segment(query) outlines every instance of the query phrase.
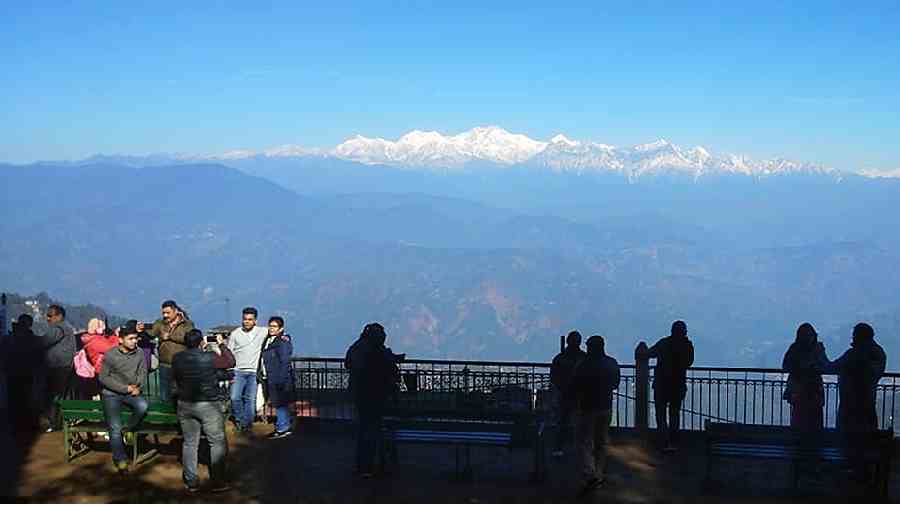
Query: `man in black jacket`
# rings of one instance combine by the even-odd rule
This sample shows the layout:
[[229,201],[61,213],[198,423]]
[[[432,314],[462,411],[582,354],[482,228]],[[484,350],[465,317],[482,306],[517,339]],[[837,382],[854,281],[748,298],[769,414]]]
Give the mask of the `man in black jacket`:
[[572,394],[571,385],[572,376],[576,367],[586,356],[585,352],[581,350],[582,336],[578,331],[572,330],[566,338],[566,348],[554,357],[550,370],[550,379],[556,390],[558,399],[557,412],[557,419],[558,427],[555,447],[553,453],[553,457],[561,457],[563,453],[563,447],[570,428],[572,415],[575,408],[574,398]]
[[188,491],[195,492],[200,489],[197,471],[199,441],[202,433],[206,435],[210,445],[210,476],[213,492],[223,492],[230,489],[225,476],[225,462],[227,454],[227,443],[225,435],[225,420],[221,405],[221,389],[218,382],[226,369],[234,367],[236,358],[224,344],[224,338],[217,336],[219,353],[206,350],[206,342],[200,330],[192,329],[185,336],[186,350],[175,354],[172,361],[172,371],[177,387],[178,400],[177,411],[184,438],[182,454],[183,470],[183,480]]
[[620,381],[620,372],[618,362],[605,353],[605,344],[602,336],[594,335],[586,341],[587,355],[575,369],[572,382],[572,389],[576,405],[576,439],[583,480],[582,494],[602,485],[605,481],[606,451],[611,414],[613,391],[617,389]]
[[349,386],[357,413],[357,441],[356,468],[361,477],[369,479],[372,475],[384,409],[390,396],[394,394],[397,380],[397,363],[405,358],[403,354],[397,355],[384,345],[386,338],[384,327],[378,323],[370,323],[365,326],[358,340],[353,343],[346,353],[344,367],[350,371]]
[[687,371],[694,362],[694,347],[688,336],[685,321],[674,321],[671,327],[671,335],[661,339],[648,350],[643,342],[639,344],[639,352],[648,358],[653,358],[657,360],[653,379],[654,401],[660,448],[668,452],[676,451],[680,426],[680,410],[687,391],[686,382]]

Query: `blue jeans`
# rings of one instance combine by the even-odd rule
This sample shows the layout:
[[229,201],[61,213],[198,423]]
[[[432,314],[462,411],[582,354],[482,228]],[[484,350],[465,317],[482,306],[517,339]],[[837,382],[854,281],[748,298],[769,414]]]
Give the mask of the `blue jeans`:
[[[146,414],[148,407],[148,401],[143,397],[116,393],[104,390],[102,394],[103,407],[106,421],[109,427],[109,435],[114,463],[128,460],[123,440],[123,431],[132,431],[137,428]],[[132,414],[126,426],[123,426],[121,414],[123,404],[131,408]]]
[[161,402],[166,403],[171,402],[172,398],[171,392],[173,381],[173,372],[170,364],[160,364],[158,368],[159,390],[159,397]]
[[276,415],[275,430],[279,432],[284,432],[291,429],[292,424],[291,415],[291,406],[289,405],[276,407]]
[[248,428],[252,426],[256,413],[257,377],[257,372],[235,371],[234,377],[234,381],[231,386],[230,394],[232,406],[232,413],[237,423],[243,428]]
[[177,412],[184,439],[182,451],[183,473],[183,480],[186,485],[194,487],[198,485],[199,478],[197,473],[199,444],[201,433],[206,435],[210,448],[210,478],[214,485],[225,483],[225,467],[228,450],[226,441],[224,415],[219,401],[212,401],[190,402],[178,401],[177,406]]

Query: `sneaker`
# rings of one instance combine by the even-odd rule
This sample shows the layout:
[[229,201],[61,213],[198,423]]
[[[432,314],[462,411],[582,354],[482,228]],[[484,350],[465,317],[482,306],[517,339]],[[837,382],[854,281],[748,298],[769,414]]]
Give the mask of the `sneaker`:
[[185,484],[185,489],[187,492],[192,494],[200,491],[200,489],[198,485],[190,484]]
[[123,440],[126,446],[131,446],[133,445],[135,440],[135,436],[134,432],[126,431],[127,432],[123,432]]
[[52,427],[48,427],[45,431],[45,433],[50,433],[54,432],[54,429]]
[[231,485],[226,483],[222,483],[214,486],[210,489],[211,492],[216,493],[222,493],[230,491],[232,489]]
[[564,454],[563,450],[558,449],[553,451],[552,450],[551,455],[555,458],[559,458],[564,456]]
[[602,485],[603,481],[598,478],[592,478],[585,482],[579,491],[578,496],[581,497],[598,488]]
[[268,439],[277,439],[286,437],[291,435],[293,431],[289,430],[285,430],[287,431],[274,431],[267,436]]
[[667,444],[663,450],[663,452],[668,453],[673,453],[677,451],[679,449],[673,444]]

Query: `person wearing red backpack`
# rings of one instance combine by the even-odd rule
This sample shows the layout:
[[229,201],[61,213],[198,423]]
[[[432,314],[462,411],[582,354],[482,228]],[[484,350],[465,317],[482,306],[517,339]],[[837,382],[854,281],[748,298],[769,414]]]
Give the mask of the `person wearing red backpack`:
[[93,318],[88,323],[87,332],[81,336],[84,351],[90,365],[94,368],[95,374],[101,373],[104,355],[111,349],[118,345],[118,336],[114,334],[106,332],[105,322],[97,318]]

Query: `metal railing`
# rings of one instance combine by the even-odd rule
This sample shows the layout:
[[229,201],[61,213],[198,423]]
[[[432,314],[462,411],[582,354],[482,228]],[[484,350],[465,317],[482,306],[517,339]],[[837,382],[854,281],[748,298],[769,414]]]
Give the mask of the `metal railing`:
[[[400,366],[402,380],[394,402],[396,406],[415,408],[498,410],[507,412],[527,411],[553,422],[559,395],[549,382],[550,363],[437,360],[416,360],[403,361]],[[790,424],[791,407],[782,397],[788,375],[779,369],[694,367],[688,370],[687,393],[682,406],[681,424],[684,430],[702,430],[704,420],[786,426]],[[300,357],[293,359],[297,397],[297,416],[304,418],[347,421],[354,417],[354,407],[348,390],[349,374],[340,358]],[[635,428],[636,382],[635,365],[621,365],[621,382],[614,396],[612,427]],[[900,411],[900,373],[886,373],[876,389],[876,401],[880,428],[889,428]],[[835,376],[825,376],[825,399],[824,414],[826,427],[835,427],[839,401]],[[656,428],[652,389],[649,401],[649,427]]]

